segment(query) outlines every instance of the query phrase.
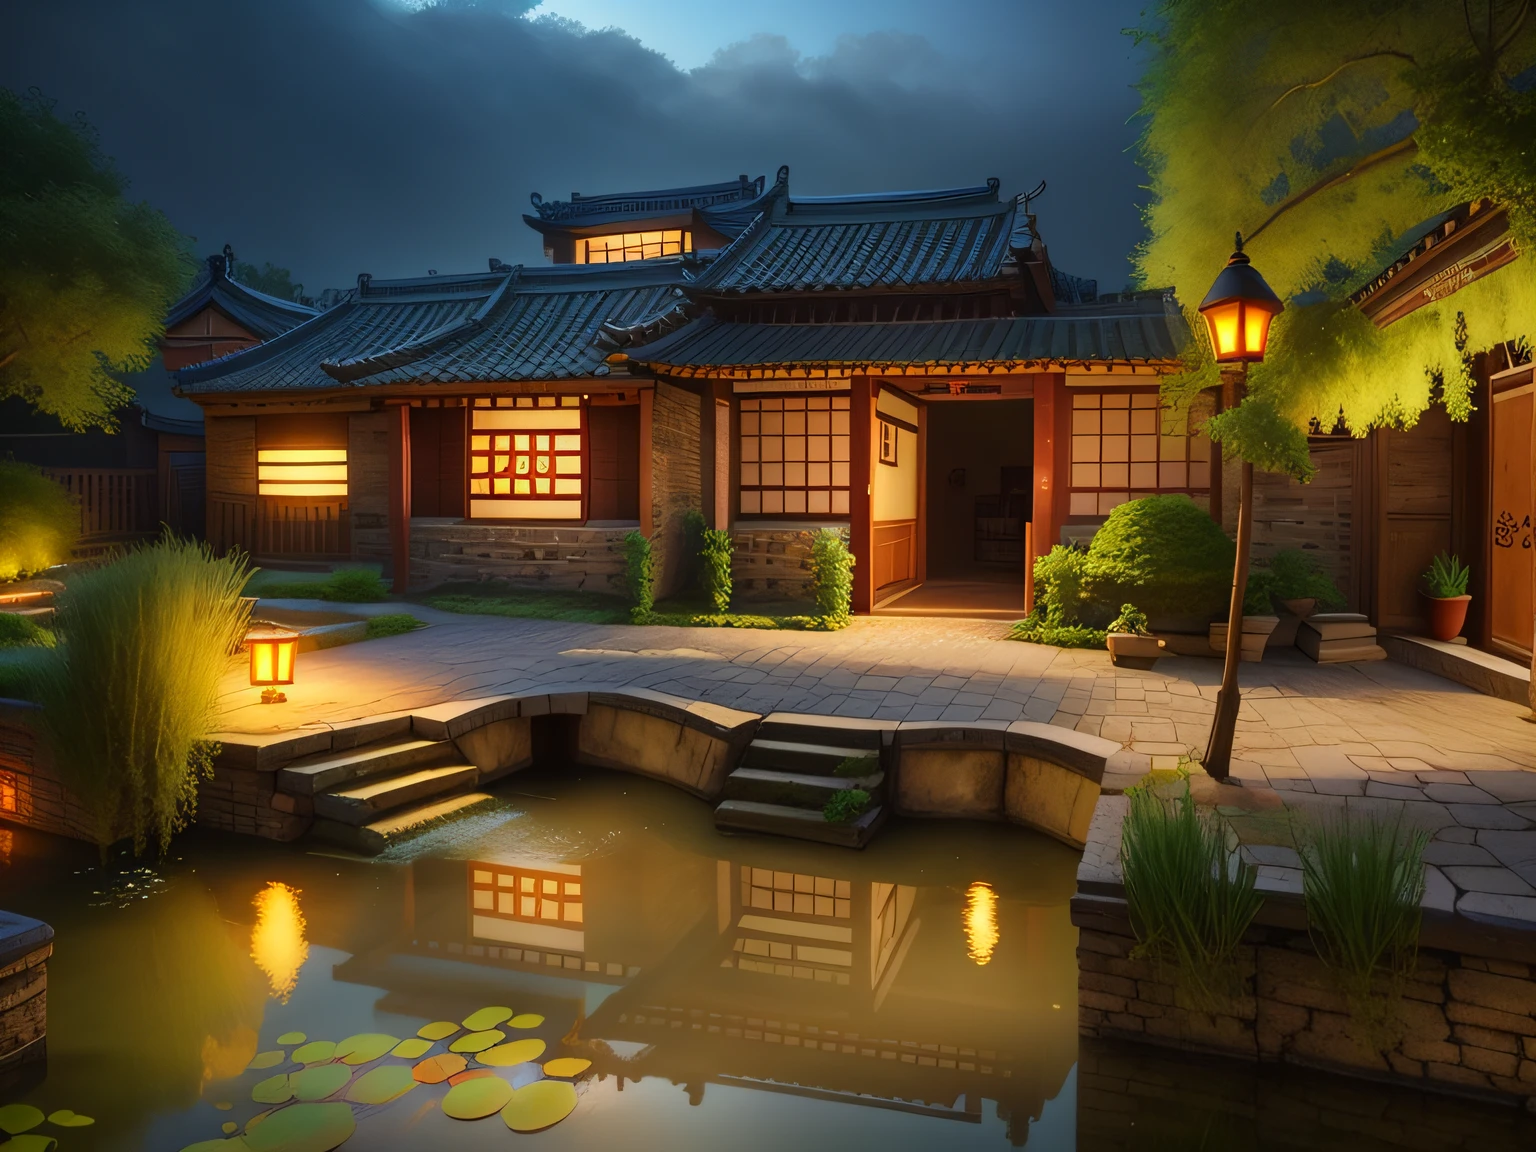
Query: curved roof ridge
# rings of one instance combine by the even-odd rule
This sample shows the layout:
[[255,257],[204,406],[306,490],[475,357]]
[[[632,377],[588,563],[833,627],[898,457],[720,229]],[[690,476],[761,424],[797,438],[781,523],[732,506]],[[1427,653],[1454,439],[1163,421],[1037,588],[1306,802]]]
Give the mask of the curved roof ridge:
[[185,321],[209,306],[215,307],[262,339],[270,339],[319,314],[319,310],[311,306],[264,293],[241,282],[228,274],[228,256],[216,254],[208,257],[205,271],[182,297],[171,306],[165,319],[165,326],[170,327]]

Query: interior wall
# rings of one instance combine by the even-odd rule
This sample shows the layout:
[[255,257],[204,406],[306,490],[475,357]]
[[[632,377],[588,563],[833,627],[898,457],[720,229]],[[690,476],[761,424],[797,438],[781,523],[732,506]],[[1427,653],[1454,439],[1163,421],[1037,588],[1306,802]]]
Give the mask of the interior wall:
[[[958,400],[930,402],[927,406],[927,544],[929,577],[962,576],[975,571],[995,571],[1000,566],[974,562],[974,509],[976,497],[999,494],[1003,467],[1022,469],[1022,493],[1017,497],[1022,516],[1028,518],[1030,494],[1029,475],[1033,465],[1033,400]],[[964,477],[952,475],[961,468]]]

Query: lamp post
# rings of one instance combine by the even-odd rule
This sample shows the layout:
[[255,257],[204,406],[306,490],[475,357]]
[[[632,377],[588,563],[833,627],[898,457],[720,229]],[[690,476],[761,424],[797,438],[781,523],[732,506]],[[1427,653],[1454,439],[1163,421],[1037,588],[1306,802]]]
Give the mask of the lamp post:
[[287,629],[271,626],[254,628],[246,637],[250,655],[250,684],[263,688],[261,703],[281,703],[286,701],[286,694],[277,689],[276,685],[291,685],[294,681],[298,634]]
[[[1237,404],[1244,398],[1248,365],[1264,359],[1271,322],[1285,307],[1244,254],[1242,236],[1237,233],[1236,248],[1198,309],[1206,321],[1216,362],[1222,366],[1223,381],[1231,380]],[[1231,754],[1240,701],[1238,676],[1242,631],[1242,618],[1248,574],[1253,512],[1253,465],[1245,460],[1241,465],[1235,563],[1230,597],[1222,682],[1204,761],[1205,770],[1216,780],[1225,780],[1230,772]]]

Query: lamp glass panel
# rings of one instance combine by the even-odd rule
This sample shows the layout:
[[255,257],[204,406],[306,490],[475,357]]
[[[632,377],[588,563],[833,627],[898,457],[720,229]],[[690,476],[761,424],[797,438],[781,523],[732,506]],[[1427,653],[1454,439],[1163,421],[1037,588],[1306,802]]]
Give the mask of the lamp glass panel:
[[1273,316],[1268,312],[1256,307],[1245,308],[1244,325],[1244,352],[1255,357],[1262,357],[1266,349],[1267,333]]
[[1240,344],[1242,333],[1240,320],[1242,307],[1240,302],[1232,301],[1214,306],[1203,313],[1207,323],[1213,347],[1217,360],[1238,356],[1242,351]]

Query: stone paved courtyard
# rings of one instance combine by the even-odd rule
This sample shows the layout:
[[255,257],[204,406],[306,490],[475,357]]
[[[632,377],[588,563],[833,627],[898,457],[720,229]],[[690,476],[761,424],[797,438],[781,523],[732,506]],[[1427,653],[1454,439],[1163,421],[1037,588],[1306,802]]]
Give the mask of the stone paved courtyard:
[[[580,625],[414,610],[432,625],[410,634],[301,655],[288,705],[262,707],[241,672],[227,681],[225,729],[252,734],[388,714],[450,700],[558,688],[640,687],[760,713],[787,711],[899,720],[1044,721],[1103,736],[1124,745],[1105,780],[1106,790],[1123,789],[1152,767],[1170,767],[1205,742],[1221,671],[1216,659],[1165,658],[1150,672],[1114,669],[1105,652],[1059,650],[1003,640],[1008,625],[986,621],[864,617],[839,633]],[[1483,920],[1536,927],[1536,729],[1522,708],[1393,662],[1321,666],[1288,649],[1242,667],[1243,703],[1236,736],[1235,789],[1199,779],[1204,796],[1231,814],[1268,888],[1299,890],[1300,875],[1285,823],[1263,815],[1337,808],[1405,816],[1434,831],[1426,906]]]

